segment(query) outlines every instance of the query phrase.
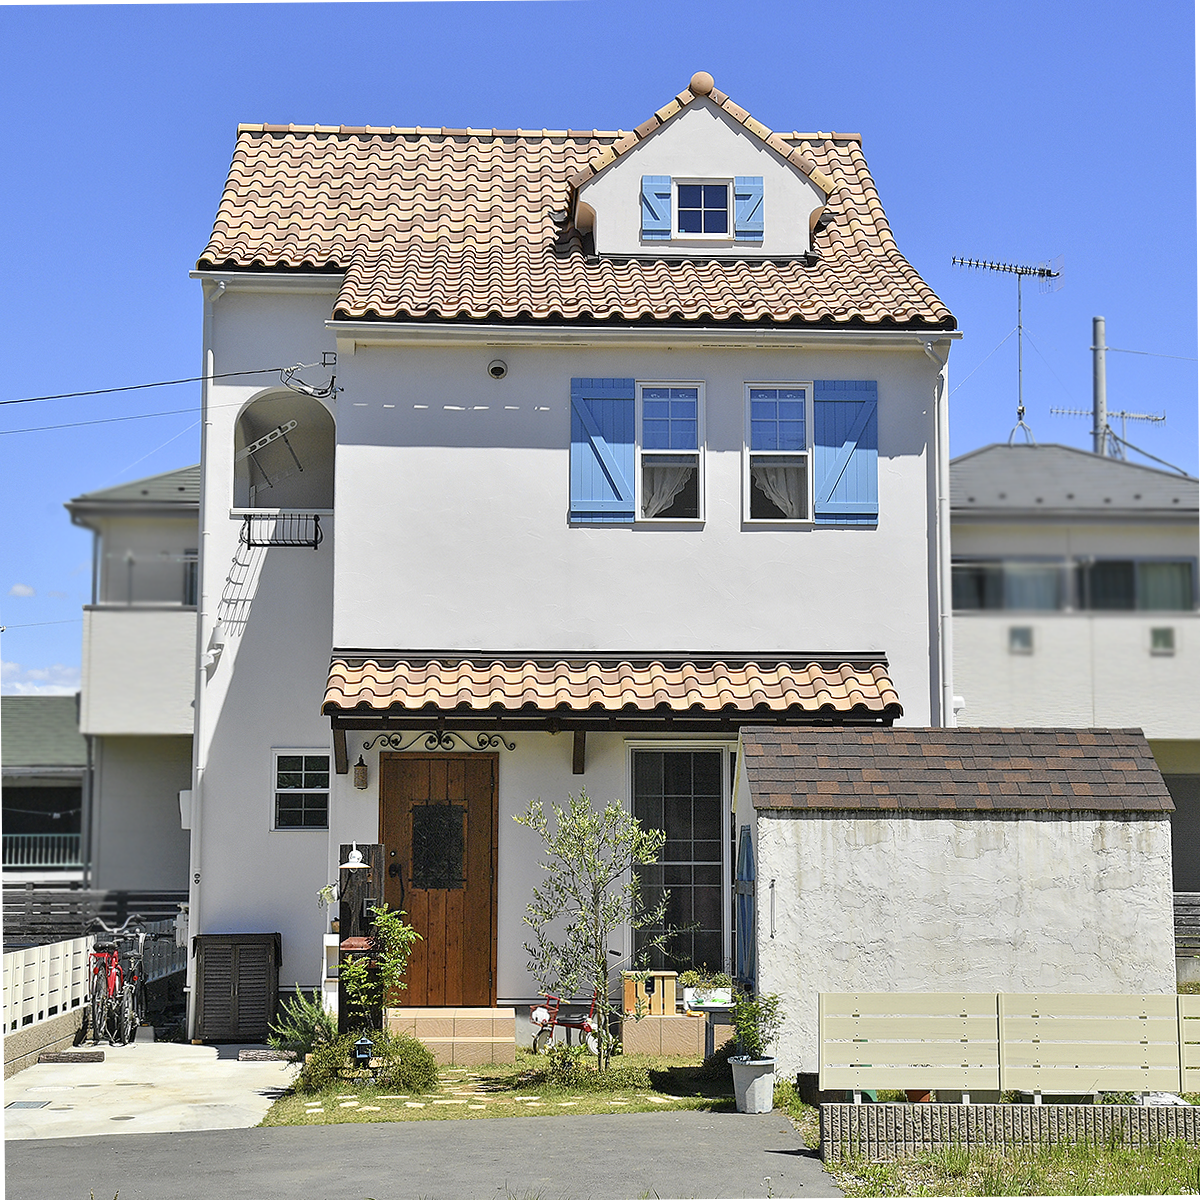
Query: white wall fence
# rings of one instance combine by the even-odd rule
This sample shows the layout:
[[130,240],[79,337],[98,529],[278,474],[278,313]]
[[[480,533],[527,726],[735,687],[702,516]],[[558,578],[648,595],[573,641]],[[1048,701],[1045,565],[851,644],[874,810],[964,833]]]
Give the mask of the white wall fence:
[[1077,1095],[1105,1091],[1200,1091],[1200,995],[1171,995],[960,993],[821,993],[819,997],[820,1088],[860,1091],[880,1088],[904,1090],[1003,1091]]
[[[14,951],[3,954],[3,1030],[6,1034],[61,1014],[87,1003],[89,989],[88,955],[97,935],[89,935]],[[143,962],[144,978],[148,983],[186,969],[187,947],[177,947],[174,940],[152,941],[145,942]],[[146,922],[146,930],[156,933],[174,933],[175,921]],[[122,962],[127,944],[122,942]]]

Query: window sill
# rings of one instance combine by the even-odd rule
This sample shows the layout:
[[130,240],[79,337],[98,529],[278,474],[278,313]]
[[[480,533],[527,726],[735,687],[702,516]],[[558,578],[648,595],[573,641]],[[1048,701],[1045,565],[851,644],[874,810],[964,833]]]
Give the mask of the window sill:
[[785,518],[775,519],[756,519],[744,517],[742,521],[742,529],[763,530],[778,530],[801,529],[810,530],[815,528],[815,523],[812,518],[805,518],[789,519]]
[[688,530],[704,529],[705,518],[636,518],[633,525],[638,528],[646,528]]

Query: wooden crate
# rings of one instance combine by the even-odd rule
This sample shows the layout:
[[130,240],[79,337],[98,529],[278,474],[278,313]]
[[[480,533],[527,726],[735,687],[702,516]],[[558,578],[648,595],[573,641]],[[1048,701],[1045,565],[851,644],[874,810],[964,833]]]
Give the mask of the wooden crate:
[[639,1000],[644,1004],[644,1014],[656,1016],[674,1015],[676,1011],[676,972],[661,971],[648,973],[648,979],[639,979],[627,975],[623,976],[624,992],[624,1012],[631,1015],[637,1011]]

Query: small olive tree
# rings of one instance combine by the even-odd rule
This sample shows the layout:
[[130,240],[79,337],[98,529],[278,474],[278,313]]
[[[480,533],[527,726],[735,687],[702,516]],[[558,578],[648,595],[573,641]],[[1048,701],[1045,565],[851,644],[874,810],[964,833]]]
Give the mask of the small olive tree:
[[[644,906],[635,867],[657,861],[665,842],[664,832],[645,828],[615,799],[598,811],[584,790],[577,796],[567,795],[567,807],[552,802],[549,817],[540,799],[513,818],[542,837],[546,859],[539,864],[547,875],[528,905],[524,921],[534,931],[534,942],[524,944],[530,958],[530,971],[544,992],[570,997],[591,992],[595,998],[598,1069],[606,1070],[611,1052],[610,1020],[617,1007],[609,998],[609,936],[626,925],[634,929],[664,925],[667,896],[666,892],[652,909]],[[647,944],[651,949],[665,940],[665,933]]]

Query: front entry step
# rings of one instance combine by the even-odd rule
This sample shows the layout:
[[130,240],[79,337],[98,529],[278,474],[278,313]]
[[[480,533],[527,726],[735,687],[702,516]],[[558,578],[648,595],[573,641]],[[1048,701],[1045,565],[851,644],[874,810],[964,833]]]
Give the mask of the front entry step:
[[427,1045],[440,1065],[466,1067],[498,1063],[515,1063],[515,1010],[510,1008],[420,1007],[388,1008],[386,1014],[387,1028],[392,1032],[406,1032],[416,1037]]

